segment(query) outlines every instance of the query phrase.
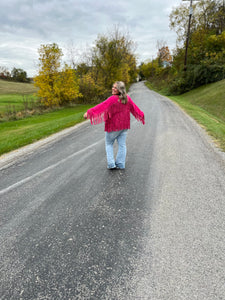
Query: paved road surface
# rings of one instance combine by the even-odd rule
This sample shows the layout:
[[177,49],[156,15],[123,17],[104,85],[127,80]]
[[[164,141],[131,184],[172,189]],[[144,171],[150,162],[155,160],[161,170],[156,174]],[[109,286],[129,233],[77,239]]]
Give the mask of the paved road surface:
[[45,145],[30,153],[19,158],[13,163],[0,169],[0,259],[1,265],[0,283],[1,299],[97,299],[204,300],[225,300],[225,228],[224,224],[225,198],[225,155],[214,148],[203,131],[174,104],[167,99],[147,89],[142,82],[131,87],[130,95],[146,114],[146,125],[144,126],[133,119],[127,141],[128,147],[126,171],[110,171],[106,169],[103,125],[93,126],[86,122],[62,138]]

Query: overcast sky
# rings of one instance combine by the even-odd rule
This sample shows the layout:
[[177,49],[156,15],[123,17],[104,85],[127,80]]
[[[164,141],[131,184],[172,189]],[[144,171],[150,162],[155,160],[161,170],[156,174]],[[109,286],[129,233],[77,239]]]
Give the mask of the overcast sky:
[[158,40],[165,40],[171,50],[176,46],[176,34],[169,29],[169,15],[172,8],[182,3],[182,0],[102,0],[6,0],[0,2],[0,18],[1,22],[0,31],[0,66],[5,66],[11,71],[13,67],[24,69],[30,77],[37,74],[38,53],[37,51],[41,44],[57,43],[64,53],[64,60],[68,60],[68,48],[76,48],[76,53],[81,54],[86,51],[85,49],[94,45],[98,35],[105,34],[111,30],[117,25],[123,32],[128,32],[132,40],[137,43],[136,53],[138,57],[139,62],[155,57],[157,53],[156,45]]

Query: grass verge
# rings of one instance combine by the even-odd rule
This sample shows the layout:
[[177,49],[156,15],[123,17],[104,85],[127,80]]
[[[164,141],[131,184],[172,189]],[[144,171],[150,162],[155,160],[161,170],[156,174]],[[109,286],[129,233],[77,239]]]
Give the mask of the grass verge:
[[182,108],[204,128],[209,134],[213,139],[216,144],[221,148],[221,150],[225,151],[225,122],[220,119],[213,114],[210,113],[206,110],[198,106],[191,103],[186,99],[182,98],[182,96],[169,96],[169,98],[175,102]]
[[31,101],[35,101],[37,97],[33,96],[32,94],[30,95],[9,94],[2,95],[0,93],[0,114],[3,114],[10,110],[20,111],[21,110],[25,108],[25,104],[31,106]]
[[86,110],[92,106],[90,105],[77,105],[77,107],[60,109],[60,110],[48,113],[41,115],[37,115],[17,121],[13,121],[0,123],[0,155],[31,143],[48,136],[61,130],[72,126],[83,121],[83,115]]
[[[187,93],[177,96],[166,96],[176,103],[183,109],[202,126],[203,126],[208,133],[212,136],[215,142],[221,149],[221,150],[225,151],[225,100],[224,96],[225,92],[225,80],[223,80],[218,82],[203,86],[193,90]],[[145,83],[151,90],[152,88],[151,84]]]

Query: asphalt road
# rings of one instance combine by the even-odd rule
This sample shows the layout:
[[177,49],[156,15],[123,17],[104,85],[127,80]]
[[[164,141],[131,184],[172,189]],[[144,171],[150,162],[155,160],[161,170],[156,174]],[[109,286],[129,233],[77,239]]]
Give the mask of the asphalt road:
[[104,144],[104,125],[93,126],[86,122],[60,138],[26,153],[7,164],[0,160],[0,299],[100,299],[201,300],[225,300],[225,155],[214,147],[205,133],[198,125],[169,100],[147,89],[142,82],[132,85],[130,92],[131,97],[145,113],[146,125],[144,126],[133,119],[127,141],[128,150],[126,170],[107,171]]

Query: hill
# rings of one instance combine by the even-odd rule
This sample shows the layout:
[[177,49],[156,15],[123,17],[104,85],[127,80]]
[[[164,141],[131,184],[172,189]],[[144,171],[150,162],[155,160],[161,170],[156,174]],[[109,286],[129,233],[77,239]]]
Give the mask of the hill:
[[10,114],[10,112],[23,110],[24,108],[24,101],[29,99],[29,103],[31,99],[31,97],[34,99],[35,98],[33,95],[37,90],[33,83],[22,83],[9,81],[1,80],[0,78],[0,121],[4,120],[5,116],[5,112],[6,113]]
[[225,122],[225,79],[212,84],[205,85],[186,93],[182,95],[182,99],[189,102],[194,105],[196,105],[214,115],[220,119]]
[[35,93],[37,90],[33,83],[23,83],[17,82],[7,81],[0,79],[0,95],[11,94],[21,94],[19,95],[31,94]]
[[217,144],[225,152],[225,79],[220,81],[203,86],[178,96],[170,96],[169,98],[177,103],[191,116],[200,124],[201,124],[214,139]]

